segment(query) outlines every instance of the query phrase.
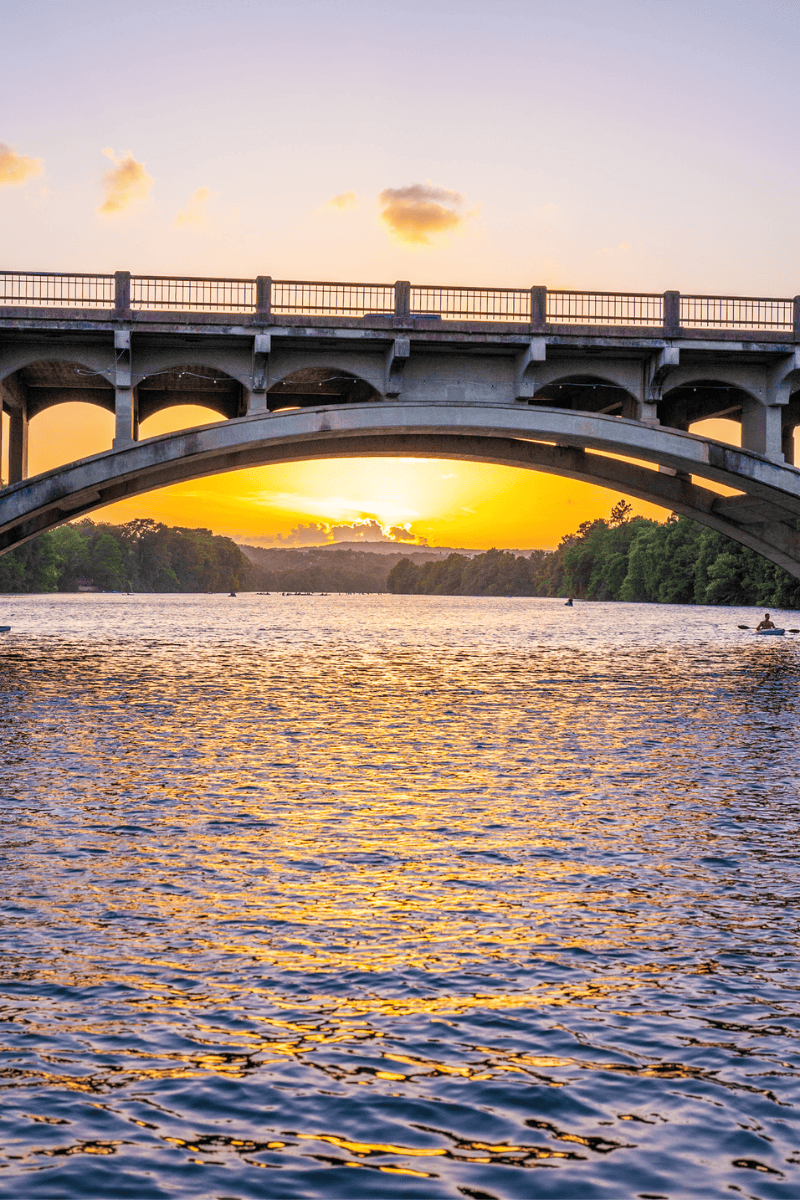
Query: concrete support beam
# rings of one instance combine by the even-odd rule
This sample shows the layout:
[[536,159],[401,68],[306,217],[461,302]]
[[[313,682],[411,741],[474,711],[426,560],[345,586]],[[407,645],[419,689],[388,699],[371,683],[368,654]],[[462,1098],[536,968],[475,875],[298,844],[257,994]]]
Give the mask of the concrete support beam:
[[658,424],[657,404],[662,400],[664,384],[670,373],[680,365],[680,348],[676,346],[666,346],[650,357],[645,363],[641,398],[637,407],[636,418],[648,424]]
[[784,462],[782,446],[782,408],[778,405],[765,405],[752,398],[748,398],[742,405],[742,448],[764,456],[776,462]]
[[253,345],[251,381],[251,387],[245,390],[246,409],[247,415],[252,415],[266,412],[268,408],[267,395],[269,383],[269,359],[272,347],[271,335],[266,333],[255,334]]
[[[6,377],[0,384],[0,415],[4,408],[9,413],[10,423],[9,432],[8,483],[17,483],[28,477],[28,426],[29,420],[28,389],[18,376],[11,375]],[[2,445],[2,435],[0,431],[0,449]]]
[[9,448],[9,483],[16,483],[20,482],[28,477],[28,421],[27,410],[26,406],[13,408],[10,413]]
[[514,396],[516,400],[525,402],[534,396],[536,384],[536,372],[538,365],[546,361],[547,345],[545,337],[533,337],[525,348],[517,355],[515,365]]
[[138,440],[138,403],[137,390],[132,387],[131,374],[131,333],[127,330],[117,330],[114,335],[115,359],[113,378],[115,393],[115,434],[112,445],[113,449],[121,449],[132,444]]
[[795,450],[794,429],[789,426],[783,426],[782,433],[782,449],[784,462],[790,465],[795,465]]
[[406,337],[398,337],[393,340],[386,353],[385,368],[384,394],[388,397],[396,398],[400,396],[402,389],[403,374],[410,355],[410,339]]

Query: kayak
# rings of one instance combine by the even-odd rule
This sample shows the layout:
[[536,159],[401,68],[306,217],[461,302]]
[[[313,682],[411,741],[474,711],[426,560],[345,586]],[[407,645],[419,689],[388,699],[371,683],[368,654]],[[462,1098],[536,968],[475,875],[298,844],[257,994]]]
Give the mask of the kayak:
[[0,633],[3,633],[8,632],[12,629],[10,625],[3,625],[5,626],[0,626]]
[[784,628],[773,628],[771,629],[755,630],[755,633],[759,635],[776,636],[784,636],[785,632]]

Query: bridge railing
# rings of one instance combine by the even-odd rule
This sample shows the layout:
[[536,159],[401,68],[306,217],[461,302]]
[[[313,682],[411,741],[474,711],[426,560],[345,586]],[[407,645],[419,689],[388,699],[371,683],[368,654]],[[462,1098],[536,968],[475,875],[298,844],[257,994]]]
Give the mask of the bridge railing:
[[256,282],[251,279],[193,278],[141,276],[131,275],[130,279],[129,304],[118,304],[117,307],[139,310],[176,310],[186,312],[242,312],[254,311]]
[[15,307],[50,307],[107,309],[115,305],[115,275],[77,273],[73,274],[29,272],[8,272],[0,274],[0,306]]
[[395,310],[395,285],[383,284],[331,283],[275,280],[271,283],[271,311],[276,314],[352,316],[359,317],[372,314],[391,315]]
[[680,325],[689,328],[748,329],[791,331],[794,325],[794,301],[786,299],[721,297],[694,295],[681,295],[680,300]]
[[319,316],[361,318],[373,316],[420,317],[447,321],[513,323],[541,332],[548,326],[592,326],[661,329],[667,337],[685,330],[732,330],[792,333],[800,341],[800,298],[729,297],[697,294],[590,291],[544,288],[479,288],[412,284],[403,280],[393,284],[274,280],[267,276],[249,279],[108,274],[27,272],[0,272],[0,307],[116,310],[118,315],[139,311],[238,314],[267,321],[283,316]]
[[531,289],[477,288],[433,286],[410,286],[410,314],[462,321],[486,320],[528,323],[531,315]]
[[548,323],[561,324],[588,324],[633,326],[640,325],[661,326],[664,322],[664,296],[660,294],[649,294],[547,290],[546,316]]

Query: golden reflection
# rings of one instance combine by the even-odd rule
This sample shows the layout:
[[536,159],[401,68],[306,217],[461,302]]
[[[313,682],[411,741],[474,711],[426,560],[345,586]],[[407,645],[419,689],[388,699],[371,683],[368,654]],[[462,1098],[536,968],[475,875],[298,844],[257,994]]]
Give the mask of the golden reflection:
[[[67,597],[47,597],[37,612],[36,634],[14,658],[7,721],[25,730],[25,768],[4,763],[4,795],[46,795],[48,803],[16,808],[8,845],[25,865],[10,922],[33,910],[45,951],[38,960],[17,949],[3,965],[21,988],[17,1058],[4,1070],[16,1093],[58,1094],[69,1118],[102,1100],[103,1116],[185,1162],[246,1164],[273,1170],[289,1162],[463,1181],[485,1169],[577,1168],[603,1155],[619,1156],[649,1119],[681,1129],[689,1089],[722,1106],[773,1104],[776,1063],[754,1048],[765,1027],[729,1011],[732,980],[766,995],[771,964],[762,938],[769,905],[762,869],[780,832],[782,852],[792,854],[791,804],[765,822],[764,789],[792,788],[775,766],[787,752],[797,705],[797,659],[792,647],[765,650],[708,633],[709,615],[683,611],[669,647],[640,631],[668,619],[631,606],[638,628],[619,630],[605,605],[576,610],[580,633],[564,632],[563,611],[535,602],[326,597],[323,602],[246,597],[234,612],[207,598],[138,599],[125,627],[119,597],[98,599],[84,636]],[[38,1137],[64,1139],[58,1153],[122,1155],[115,1128],[60,1129],[56,1118]],[[739,977],[724,964],[732,938],[739,958],[748,942],[762,956]],[[486,1109],[515,1103],[523,1096],[525,1118],[491,1123]],[[762,881],[756,910],[733,904],[748,879]],[[197,1113],[224,1111],[230,1138],[211,1133]],[[451,1104],[475,1114],[470,1135],[448,1123]],[[577,1098],[603,1115],[554,1121]],[[249,1115],[248,1099],[266,1085],[279,1099]],[[425,1130],[406,1114],[419,1102],[438,1113]],[[292,1108],[298,1079],[312,1103]],[[681,1121],[668,1115],[677,1087]]]

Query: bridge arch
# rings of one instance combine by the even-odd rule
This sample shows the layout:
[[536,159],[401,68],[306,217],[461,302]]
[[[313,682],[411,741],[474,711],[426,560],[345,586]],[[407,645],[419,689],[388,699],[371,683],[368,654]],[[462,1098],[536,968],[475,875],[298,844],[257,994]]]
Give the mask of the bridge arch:
[[202,363],[184,362],[139,377],[136,390],[139,423],[154,415],[177,406],[196,406],[207,409],[218,417],[224,419],[233,419],[243,415],[246,407],[245,389],[237,378],[220,369]]
[[304,377],[316,378],[309,373],[317,371],[320,376],[348,375],[368,386],[376,398],[382,396],[384,391],[386,368],[386,351],[383,347],[361,348],[356,353],[345,348],[337,347],[336,353],[332,355],[330,351],[309,349],[298,350],[282,349],[269,357],[269,386],[270,390],[293,379],[300,380]]
[[731,382],[724,379],[700,376],[690,380],[665,387],[661,401],[657,405],[658,418],[663,426],[684,431],[697,422],[712,419],[724,418],[741,424],[743,411],[749,405],[762,404],[761,398]]
[[527,403],[532,406],[545,405],[579,411],[622,416],[632,418],[636,416],[636,397],[629,387],[617,381],[612,373],[603,375],[580,373],[571,373],[558,376],[550,382],[536,388],[534,395]]
[[367,380],[355,372],[345,370],[340,366],[332,367],[320,366],[300,368],[288,373],[271,385],[267,394],[268,410],[275,411],[297,408],[317,407],[322,404],[351,404],[379,400],[382,394]]
[[114,411],[114,389],[109,379],[109,369],[98,369],[98,363],[51,356],[32,360],[6,376],[3,382],[8,402],[23,406],[27,418],[31,419],[57,405],[65,403],[82,403],[100,407],[110,412]]
[[22,342],[4,345],[0,350],[0,381],[4,382],[13,377],[20,371],[37,364],[76,364],[86,371],[97,373],[98,377],[103,376],[110,386],[114,363],[114,349],[97,343],[83,343],[76,339],[68,343]]
[[[43,531],[109,503],[171,484],[239,468],[310,459],[389,456],[466,459],[534,469],[597,483],[692,517],[750,547],[800,578],[800,478],[795,470],[756,454],[689,434],[611,416],[520,405],[432,404],[380,401],[255,415],[146,440],[22,481],[0,491],[0,553]],[[697,482],[697,478],[726,485],[740,494],[725,497]]]
[[187,364],[197,369],[226,376],[236,380],[244,389],[252,386],[252,354],[242,346],[226,346],[223,339],[220,345],[171,346],[151,348],[139,346],[133,333],[134,354],[132,363],[131,382],[133,386],[139,385],[143,380],[173,371],[187,370]]

